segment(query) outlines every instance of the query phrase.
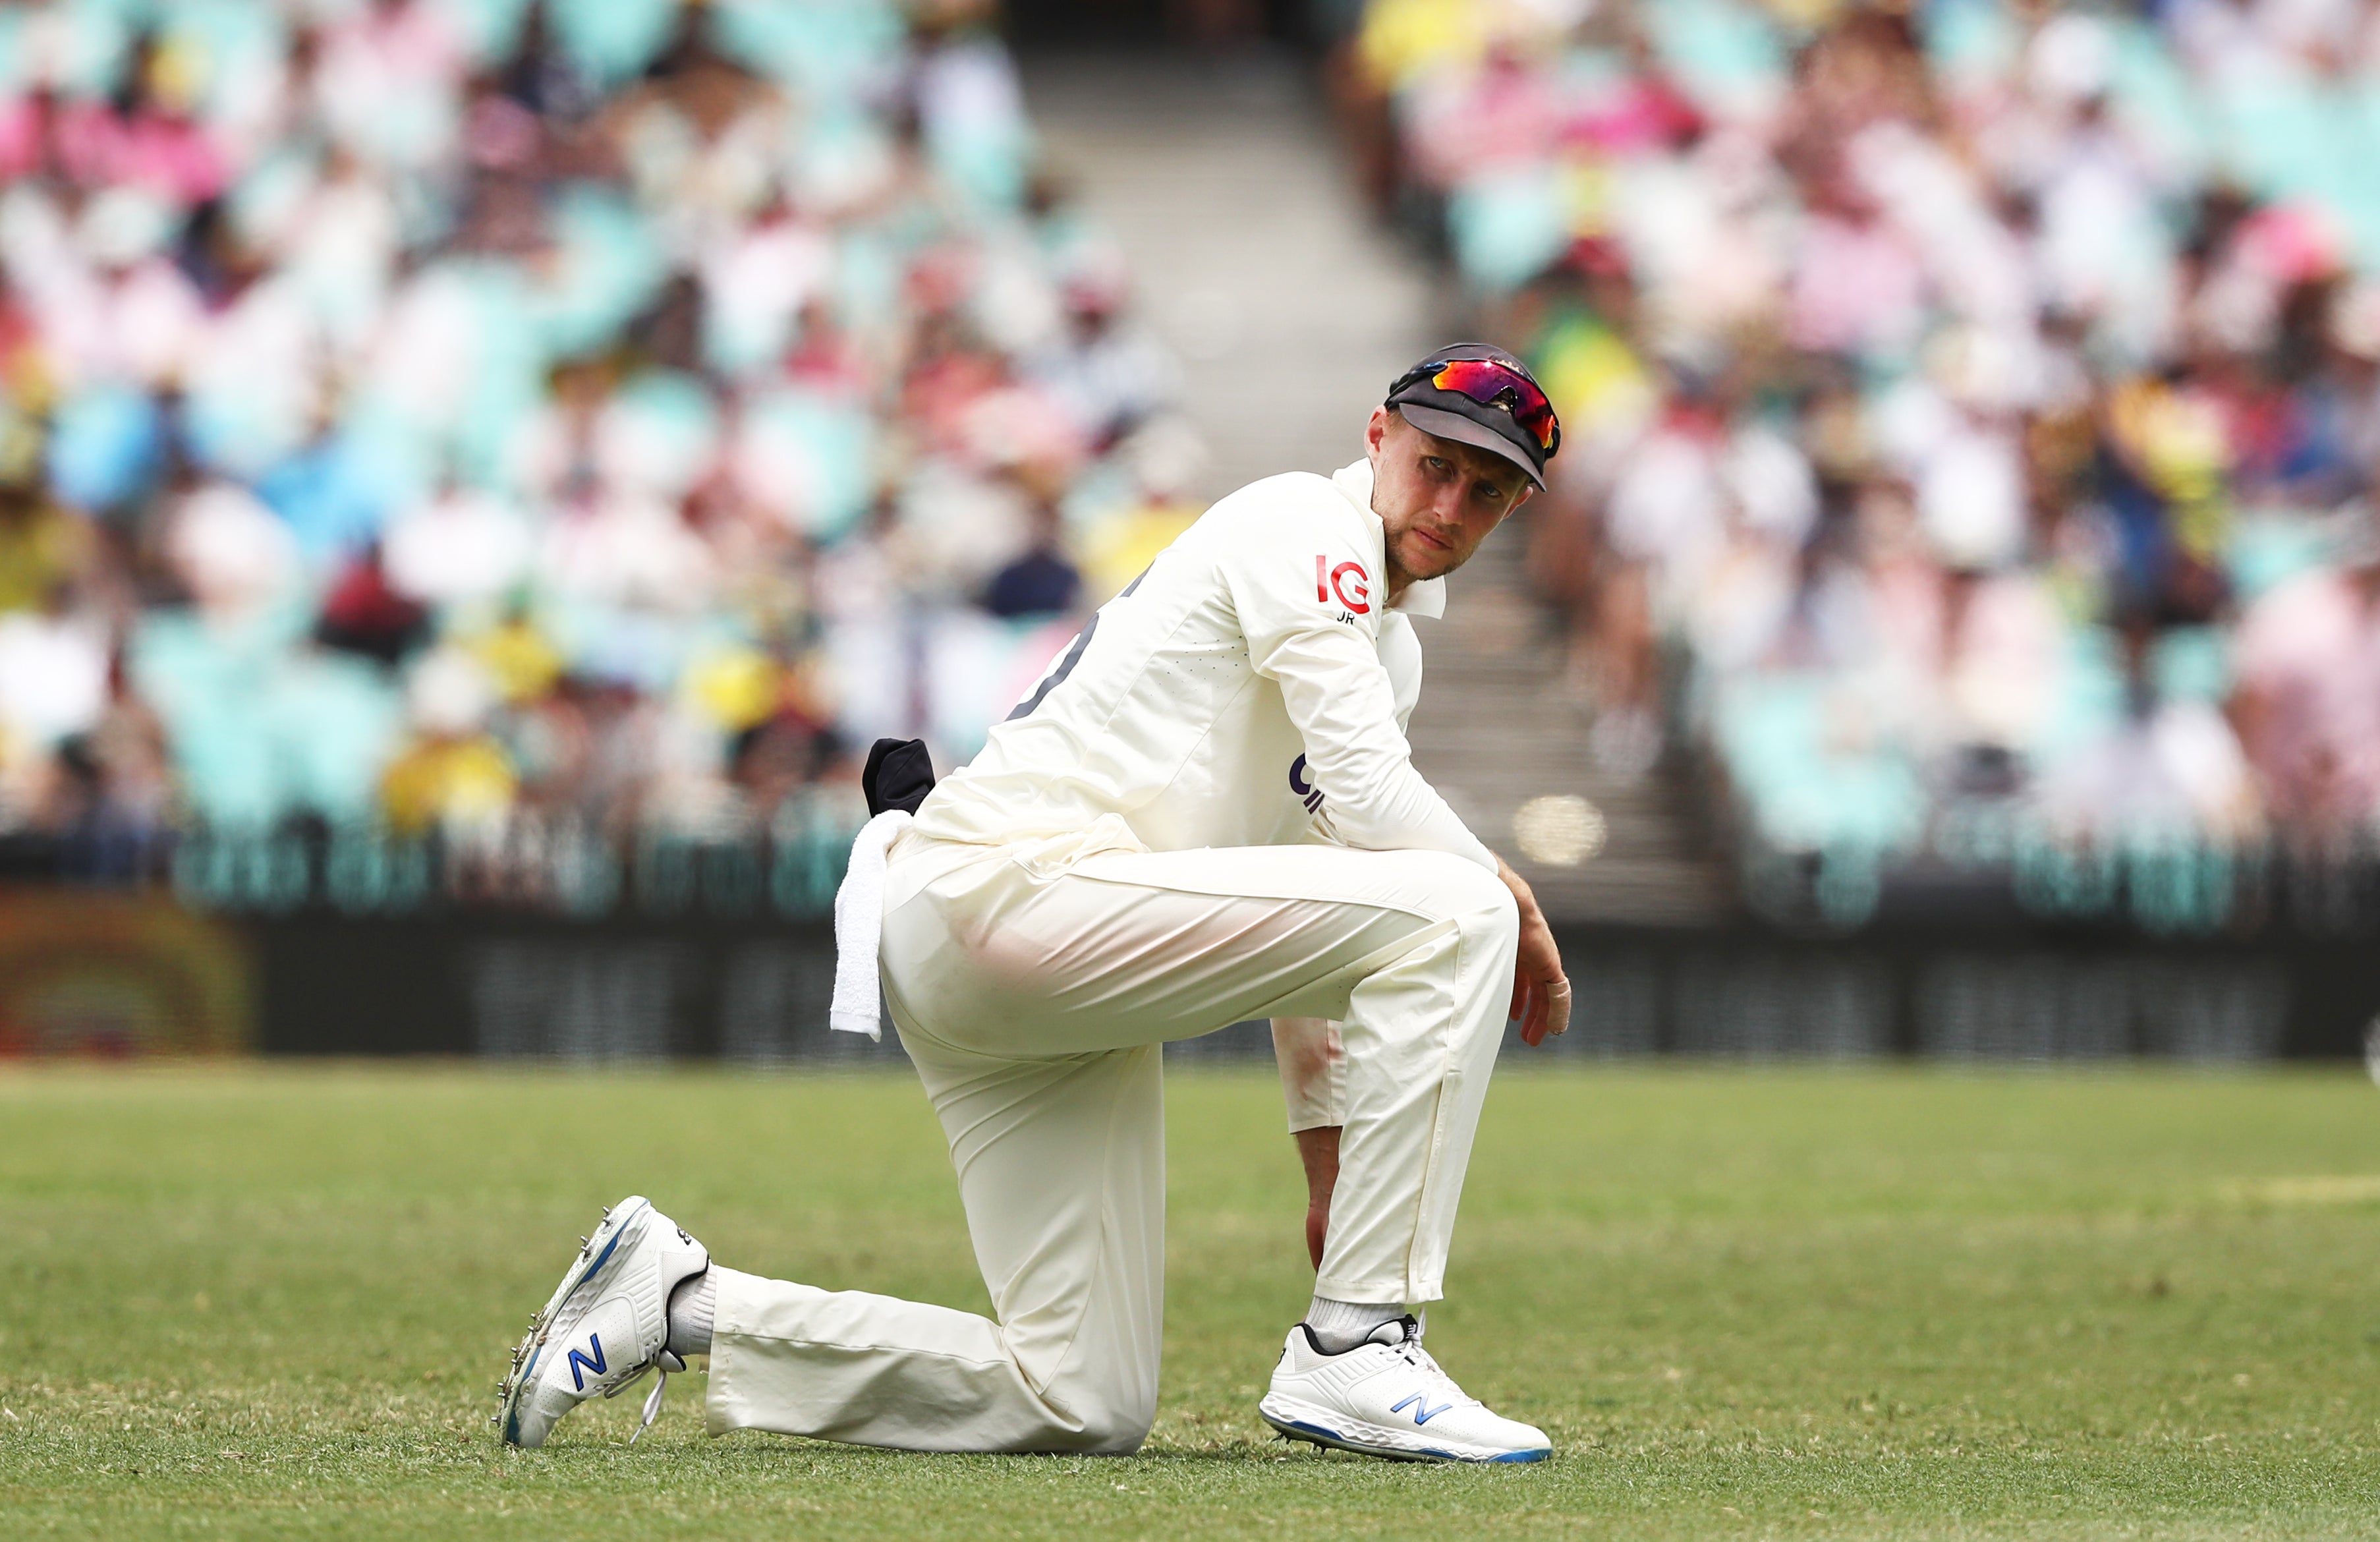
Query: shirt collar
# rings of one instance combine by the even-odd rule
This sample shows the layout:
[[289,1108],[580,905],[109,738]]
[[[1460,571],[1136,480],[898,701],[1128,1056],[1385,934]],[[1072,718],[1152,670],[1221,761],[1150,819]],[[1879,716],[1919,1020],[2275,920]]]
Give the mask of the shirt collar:
[[[1443,617],[1446,601],[1444,578],[1429,578],[1413,581],[1390,608],[1409,615],[1436,619]],[[1368,459],[1359,459],[1333,474],[1330,480],[1340,492],[1378,526],[1378,518],[1370,506],[1374,478]]]

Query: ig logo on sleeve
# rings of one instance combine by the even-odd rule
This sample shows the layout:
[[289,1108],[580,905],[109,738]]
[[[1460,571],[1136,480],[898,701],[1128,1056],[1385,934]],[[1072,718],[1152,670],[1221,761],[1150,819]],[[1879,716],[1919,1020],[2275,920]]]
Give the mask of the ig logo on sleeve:
[[1331,566],[1326,554],[1317,554],[1315,567],[1318,601],[1327,604],[1335,597],[1338,603],[1356,616],[1370,613],[1368,572],[1359,562],[1348,561]]

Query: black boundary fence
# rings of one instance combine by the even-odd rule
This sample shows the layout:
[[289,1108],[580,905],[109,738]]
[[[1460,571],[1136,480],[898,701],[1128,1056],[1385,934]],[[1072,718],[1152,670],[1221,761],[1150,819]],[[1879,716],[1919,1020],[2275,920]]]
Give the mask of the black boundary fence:
[[[2380,1003],[2380,959],[2368,942],[2183,943],[2123,938],[1908,933],[1831,939],[1789,937],[1750,926],[1709,932],[1565,927],[1560,936],[1577,997],[1572,1033],[1545,1051],[1557,1059],[1682,1054],[1724,1058],[2095,1060],[2147,1055],[2205,1062],[2358,1056]],[[549,917],[458,914],[416,920],[366,921],[317,914],[247,920],[261,987],[256,1047],[271,1054],[450,1054],[593,1062],[719,1057],[745,1063],[863,1063],[899,1056],[891,1032],[880,1045],[825,1028],[833,966],[832,937],[824,923],[573,923]],[[1241,1024],[1172,1050],[1186,1059],[1269,1054],[1263,1024]]]
[[[825,1028],[834,955],[827,918],[854,820],[822,802],[759,839],[611,841],[581,829],[515,827],[483,841],[398,841],[378,832],[299,826],[262,835],[198,835],[91,865],[67,847],[1,849],[0,1052],[251,1048],[273,1054],[442,1055],[599,1063],[716,1057],[748,1064],[861,1064],[900,1058],[891,1032],[880,1045]],[[1970,874],[1887,882],[1857,927],[1829,925],[1821,906],[1783,913],[1755,905],[1726,925],[1688,929],[1575,925],[1558,928],[1577,996],[1573,1029],[1548,1055],[2072,1061],[2151,1056],[2210,1062],[2361,1056],[2380,1007],[2380,861],[2237,863],[2225,904],[2179,910],[2127,871],[2074,889],[2095,903],[2045,907],[2016,880],[1980,883]],[[1189,1059],[1268,1054],[1264,1025],[1241,1023],[1172,1051]]]

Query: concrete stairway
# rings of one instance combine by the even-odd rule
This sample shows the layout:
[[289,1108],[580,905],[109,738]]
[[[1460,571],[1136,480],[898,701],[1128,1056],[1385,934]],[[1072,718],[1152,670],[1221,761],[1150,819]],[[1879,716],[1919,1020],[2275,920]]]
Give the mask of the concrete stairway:
[[[1415,763],[1480,835],[1521,869],[1556,921],[1596,921],[1678,926],[1709,924],[1730,915],[1733,902],[1729,874],[1698,840],[1690,795],[1676,773],[1660,769],[1638,779],[1618,780],[1597,770],[1587,746],[1589,720],[1561,682],[1560,640],[1548,634],[1523,581],[1524,531],[1500,529],[1449,583],[1450,601],[1444,621],[1416,623],[1426,656],[1425,687],[1411,727]],[[1544,796],[1583,797],[1603,822],[1601,850],[1576,866],[1554,867],[1529,860],[1515,834],[1514,816],[1526,801]]]
[[1027,104],[1054,169],[1078,188],[1092,212],[1118,238],[1131,265],[1140,310],[1183,363],[1184,405],[1212,450],[1204,491],[1216,496],[1259,477],[1291,469],[1330,470],[1359,455],[1362,417],[1393,376],[1439,339],[1434,277],[1374,230],[1337,158],[1320,95],[1301,61],[1260,54],[1221,62],[1159,54],[1026,56]]

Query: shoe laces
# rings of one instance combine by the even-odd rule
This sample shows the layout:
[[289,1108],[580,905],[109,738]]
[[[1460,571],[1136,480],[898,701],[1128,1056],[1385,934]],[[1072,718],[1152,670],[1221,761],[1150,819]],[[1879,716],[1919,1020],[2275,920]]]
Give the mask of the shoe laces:
[[663,1349],[603,1391],[606,1400],[614,1397],[640,1379],[648,1370],[654,1371],[656,1378],[642,1405],[640,1423],[627,1442],[631,1446],[655,1423],[662,1402],[669,1375],[672,1370],[683,1371],[687,1364],[684,1360]]
[[1423,1345],[1420,1324],[1410,1317],[1405,1319],[1405,1337],[1400,1344],[1390,1347],[1391,1353],[1431,1379],[1437,1389],[1441,1390],[1463,1406],[1483,1406],[1478,1400],[1466,1393],[1438,1363]]

